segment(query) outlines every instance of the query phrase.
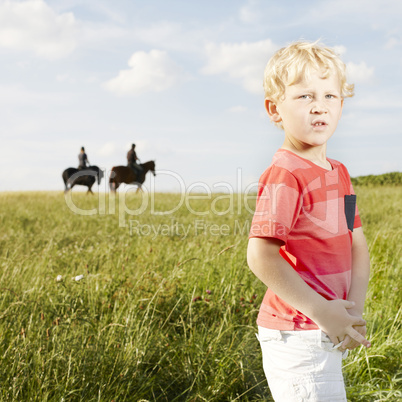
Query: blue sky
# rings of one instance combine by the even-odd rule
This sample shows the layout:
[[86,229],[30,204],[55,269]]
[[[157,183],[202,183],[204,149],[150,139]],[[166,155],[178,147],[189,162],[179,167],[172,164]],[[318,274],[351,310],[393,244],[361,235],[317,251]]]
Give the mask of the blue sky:
[[126,163],[126,153],[132,141],[137,144],[138,155],[143,162],[153,158],[160,173],[155,180],[156,191],[178,191],[178,182],[169,172],[174,172],[186,186],[201,182],[212,188],[220,181],[239,188],[239,170],[243,189],[256,181],[282,143],[284,133],[269,122],[263,107],[262,75],[265,64],[276,50],[295,40],[320,40],[338,51],[347,65],[350,81],[355,83],[355,97],[346,100],[343,116],[335,134],[328,143],[328,156],[342,161],[353,176],[401,170],[402,84],[402,3],[395,1],[277,1],[249,0],[198,1],[128,0],[105,1],[101,0],[0,0],[0,136],[0,191],[29,190],[63,190],[61,173],[66,167],[76,166],[80,147],[84,145],[91,163],[106,169]]

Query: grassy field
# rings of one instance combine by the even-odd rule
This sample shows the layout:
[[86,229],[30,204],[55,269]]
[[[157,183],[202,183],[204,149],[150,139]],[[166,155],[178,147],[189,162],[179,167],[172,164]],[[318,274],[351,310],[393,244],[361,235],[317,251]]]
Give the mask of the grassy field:
[[[151,197],[131,194],[126,197],[91,196],[76,192],[67,202],[63,193],[0,193],[0,265],[0,401],[271,401],[262,368],[260,348],[255,336],[257,311],[265,289],[249,270],[246,261],[247,233],[254,201],[250,199],[248,209],[242,199],[231,199],[222,195],[213,195],[211,199],[183,199],[179,194],[155,194]],[[359,207],[371,253],[372,271],[365,316],[372,345],[370,350],[356,349],[345,362],[345,375],[349,401],[396,401],[402,399],[401,352],[402,348],[400,271],[401,265],[401,187],[357,188]]]

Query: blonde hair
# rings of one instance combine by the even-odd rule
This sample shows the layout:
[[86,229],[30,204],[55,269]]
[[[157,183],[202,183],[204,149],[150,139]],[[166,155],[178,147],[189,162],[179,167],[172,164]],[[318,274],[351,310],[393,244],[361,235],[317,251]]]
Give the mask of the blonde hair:
[[354,96],[354,85],[346,83],[346,67],[335,51],[319,43],[319,41],[314,42],[298,41],[291,44],[277,51],[267,64],[264,74],[264,85],[265,97],[275,102],[279,100],[284,96],[286,87],[297,83],[304,78],[308,78],[312,71],[321,71],[324,79],[334,72],[338,75],[341,88],[341,94],[342,98]]

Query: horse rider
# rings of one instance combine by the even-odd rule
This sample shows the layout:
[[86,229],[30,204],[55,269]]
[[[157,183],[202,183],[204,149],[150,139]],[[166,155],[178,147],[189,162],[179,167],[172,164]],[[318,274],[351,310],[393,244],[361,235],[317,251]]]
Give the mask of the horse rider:
[[90,164],[86,154],[85,151],[84,147],[81,147],[81,150],[79,156],[78,154],[79,163],[78,170],[81,170],[87,168]]
[[138,161],[140,162],[139,158],[137,157],[135,149],[136,145],[134,144],[132,144],[132,146],[130,150],[128,151],[127,156],[127,166],[131,168],[136,174],[140,174],[143,172],[143,168],[136,162]]

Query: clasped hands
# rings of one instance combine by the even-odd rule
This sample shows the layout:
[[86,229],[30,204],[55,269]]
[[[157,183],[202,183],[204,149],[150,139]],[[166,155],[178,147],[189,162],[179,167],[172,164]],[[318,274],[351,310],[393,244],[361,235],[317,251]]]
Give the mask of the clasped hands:
[[319,313],[318,317],[314,320],[320,328],[323,331],[327,334],[334,345],[337,345],[342,342],[339,350],[343,352],[347,349],[351,350],[361,345],[365,346],[367,348],[371,346],[371,343],[365,338],[366,332],[366,322],[359,313],[353,310],[355,303],[351,301],[338,299],[326,301],[325,309]]

